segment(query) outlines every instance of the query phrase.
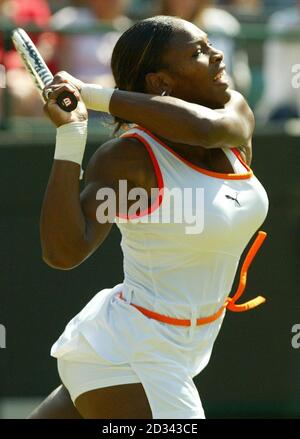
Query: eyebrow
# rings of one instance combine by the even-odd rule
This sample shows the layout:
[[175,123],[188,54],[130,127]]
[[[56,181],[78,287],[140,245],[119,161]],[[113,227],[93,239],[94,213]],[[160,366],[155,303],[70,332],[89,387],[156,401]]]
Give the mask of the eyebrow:
[[208,41],[208,36],[206,33],[203,38],[199,39],[199,38],[193,40],[188,43],[190,45],[198,43],[204,43],[202,42],[207,43]]

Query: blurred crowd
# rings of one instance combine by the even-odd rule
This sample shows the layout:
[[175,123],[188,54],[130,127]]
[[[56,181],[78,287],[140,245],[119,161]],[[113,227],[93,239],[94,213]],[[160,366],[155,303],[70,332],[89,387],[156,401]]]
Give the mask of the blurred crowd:
[[[13,116],[38,116],[42,114],[41,101],[30,77],[25,71],[5,29],[20,26],[31,30],[30,35],[53,73],[59,70],[66,70],[75,76],[87,82],[99,83],[105,86],[114,86],[110,68],[110,61],[113,48],[120,35],[136,20],[158,14],[178,16],[194,23],[209,34],[211,42],[224,52],[225,60],[232,85],[249,99],[261,121],[286,119],[300,116],[300,93],[292,85],[292,72],[300,71],[300,37],[287,38],[286,33],[300,32],[300,0],[0,0],[0,66],[6,73],[6,84],[10,102],[10,110]],[[254,39],[240,38],[244,26],[260,24],[269,31],[266,40],[254,34]],[[4,88],[0,87],[0,98],[3,104]]]

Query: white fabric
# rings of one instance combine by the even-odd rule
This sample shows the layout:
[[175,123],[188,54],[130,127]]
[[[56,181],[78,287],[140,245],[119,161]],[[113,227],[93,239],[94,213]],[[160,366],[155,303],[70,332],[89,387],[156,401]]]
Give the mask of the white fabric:
[[[198,392],[191,378],[184,367],[178,367],[177,362],[164,356],[153,358],[152,353],[145,352],[145,356],[140,356],[130,359],[131,355],[124,348],[123,358],[128,358],[128,363],[126,360],[117,362],[108,358],[107,353],[103,356],[93,350],[88,341],[88,334],[85,332],[84,336],[80,335],[76,338],[76,348],[63,356],[58,358],[58,369],[61,380],[68,389],[73,402],[83,393],[99,388],[132,383],[142,383],[152,411],[153,419],[172,419],[205,418],[204,413]],[[100,292],[103,299],[103,310],[117,307],[129,319],[133,318],[143,332],[146,329],[143,322],[139,320],[142,315],[135,317],[134,308],[125,303],[121,303],[115,296],[116,290],[121,291],[122,284],[113,289]],[[122,330],[117,330],[118,322],[114,320],[115,324],[111,323],[114,327],[114,333],[122,338]],[[125,335],[125,343],[129,341]],[[167,339],[164,346],[167,347]]]
[[[197,188],[204,188],[204,231],[199,234],[185,234],[187,223],[177,224],[157,224],[161,217],[166,217],[170,207],[167,197],[164,197],[161,207],[151,214],[151,223],[146,215],[136,224],[132,221],[123,224],[120,220],[115,221],[122,234],[121,244],[124,256],[124,293],[128,300],[150,309],[179,318],[191,318],[193,311],[200,317],[212,314],[218,310],[230,292],[241,254],[249,241],[265,219],[268,207],[267,194],[255,176],[245,179],[232,180],[212,177],[193,169],[144,132],[134,129],[130,132],[142,135],[149,143],[162,171],[165,187],[171,190],[177,188],[183,192],[185,188],[191,188],[194,198]],[[232,151],[228,149],[233,165],[240,168],[241,164]],[[247,173],[247,169],[242,166],[242,173]],[[196,214],[194,204],[192,213]],[[237,197],[238,203],[233,201]]]
[[110,101],[115,89],[111,88],[104,88],[100,85],[92,84],[83,84],[81,91],[81,95],[84,102],[87,108],[96,111],[104,112],[109,114],[109,109]]
[[[120,284],[113,288],[100,291],[79,314],[70,322],[62,336],[52,348],[51,354],[58,358],[58,370],[63,383],[68,388],[73,402],[81,394],[94,389],[116,385],[141,382],[144,388],[152,411],[153,419],[164,418],[173,419],[204,418],[204,414],[200,398],[189,371],[189,362],[194,356],[192,345],[193,338],[189,328],[176,328],[173,332],[169,326],[147,318],[133,307],[116,296],[122,290],[124,285]],[[210,356],[212,345],[210,338],[211,329],[207,327],[197,328],[203,333],[203,340],[199,348],[202,352],[202,362],[204,367]],[[97,348],[94,342],[97,337]],[[217,322],[217,328],[221,323]]]
[[62,160],[71,161],[79,164],[80,166],[82,163],[83,157],[86,145],[87,135],[87,120],[82,122],[74,122],[63,125],[58,128],[56,134],[56,141],[54,159],[57,160]]
[[232,167],[236,174],[237,173],[243,173],[245,172],[245,168],[243,164],[240,161],[232,152],[229,148],[222,148],[223,151],[229,161],[230,162]]
[[[164,198],[160,207],[150,215],[143,216],[139,223],[116,221],[122,235],[122,248],[124,255],[124,282],[114,287],[100,291],[67,326],[63,334],[52,347],[51,354],[59,359],[61,375],[74,400],[79,394],[95,388],[131,382],[142,382],[151,407],[153,418],[203,418],[204,414],[198,393],[191,379],[205,368],[210,358],[214,342],[220,329],[225,313],[217,320],[207,325],[195,326],[196,319],[213,313],[219,309],[230,291],[240,257],[246,245],[266,217],[268,205],[267,195],[254,175],[246,179],[232,180],[221,177],[213,177],[189,167],[151,137],[138,129],[132,129],[130,133],[137,133],[147,140],[158,162],[163,177],[165,188],[205,188],[204,210],[205,214],[205,227],[200,235],[188,235],[184,233],[184,224],[155,224],[145,221],[170,208]],[[170,316],[181,318],[192,318],[192,327],[181,327],[167,324],[148,318],[132,306],[130,302]],[[241,164],[231,151],[226,151],[233,165],[239,168],[234,171],[239,172]],[[117,294],[122,291],[126,300],[120,299]],[[231,195],[233,199],[226,199],[226,194]],[[242,164],[243,174],[247,171]],[[240,206],[233,200],[238,199]]]

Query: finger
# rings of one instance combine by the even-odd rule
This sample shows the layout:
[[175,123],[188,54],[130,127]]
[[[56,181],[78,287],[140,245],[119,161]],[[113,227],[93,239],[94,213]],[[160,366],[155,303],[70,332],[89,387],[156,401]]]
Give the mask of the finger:
[[59,109],[55,101],[51,100],[44,105],[43,109],[45,116],[51,120],[52,120],[52,115],[54,107],[56,111],[56,106]]
[[42,95],[45,101],[47,102],[49,99],[52,92],[52,86],[50,85],[46,86],[42,91]]
[[59,71],[61,72],[56,73],[53,78],[53,84],[57,84],[59,83],[66,82],[67,80],[67,76],[68,76],[67,72],[63,71]]
[[49,117],[49,113],[48,104],[46,103],[43,107],[43,111],[46,116]]
[[60,84],[62,83],[55,85],[52,83],[50,83],[44,88],[42,92],[43,97],[47,102],[51,97],[51,93],[63,84]]
[[58,97],[62,92],[66,92],[71,93],[75,96],[77,100],[80,100],[80,94],[77,88],[76,88],[69,84],[61,84],[57,85],[54,85],[45,89],[44,90],[43,95],[47,101],[50,99],[56,100]]
[[80,96],[80,95],[77,88],[70,84],[64,83],[66,84],[62,84],[55,86],[52,87],[53,96],[55,96],[56,98],[57,94],[58,94],[64,91],[70,92],[73,93],[78,99]]

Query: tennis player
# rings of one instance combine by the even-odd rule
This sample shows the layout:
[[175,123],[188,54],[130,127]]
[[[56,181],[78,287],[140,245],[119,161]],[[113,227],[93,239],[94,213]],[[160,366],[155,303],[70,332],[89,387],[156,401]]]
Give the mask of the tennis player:
[[[155,418],[184,419],[205,417],[201,401],[193,380],[207,365],[226,310],[241,311],[253,308],[265,300],[259,297],[245,304],[236,304],[244,289],[247,269],[265,236],[262,231],[251,248],[242,267],[241,280],[237,293],[229,296],[242,252],[265,219],[269,207],[266,192],[250,168],[251,156],[251,141],[254,125],[253,115],[243,96],[229,89],[222,53],[210,45],[206,34],[188,21],[160,15],[137,23],[123,34],[115,46],[112,59],[112,68],[117,90],[84,84],[65,73],[59,73],[46,91],[50,98],[44,109],[58,130],[53,166],[43,204],[41,219],[41,237],[44,261],[58,270],[76,268],[99,247],[111,229],[114,217],[102,222],[99,213],[110,207],[98,191],[110,189],[117,197],[115,221],[121,232],[124,258],[124,281],[116,286],[102,290],[68,324],[64,332],[52,347],[51,354],[56,357],[62,385],[32,414],[30,418]],[[91,158],[85,173],[85,188],[79,194],[79,179],[87,132],[87,107],[111,113],[119,123],[135,123],[125,133],[101,146]],[[205,221],[201,233],[187,233],[188,221],[163,223],[161,218],[178,208],[166,195],[175,188],[182,194],[186,188],[204,190],[202,208]],[[59,109],[54,100],[62,90],[71,90],[80,101],[77,110],[70,114]],[[147,207],[142,211],[131,213],[135,202],[129,191],[140,188],[147,194]],[[128,183],[125,197],[120,188],[120,181]]]

